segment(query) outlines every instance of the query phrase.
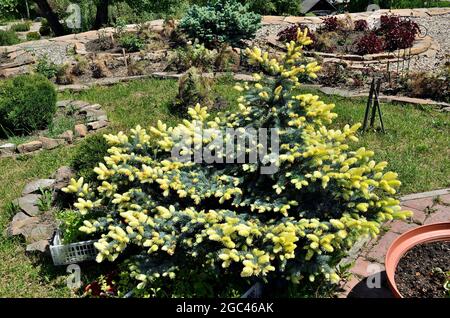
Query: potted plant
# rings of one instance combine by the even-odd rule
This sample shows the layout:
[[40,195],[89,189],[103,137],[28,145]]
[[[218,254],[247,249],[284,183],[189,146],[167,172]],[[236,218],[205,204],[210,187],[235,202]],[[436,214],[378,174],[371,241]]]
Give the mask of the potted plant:
[[395,240],[391,245],[386,255],[385,263],[387,276],[390,287],[394,295],[399,298],[408,297],[420,298],[439,297],[450,296],[449,290],[450,270],[450,222],[445,222],[421,226],[404,233]]

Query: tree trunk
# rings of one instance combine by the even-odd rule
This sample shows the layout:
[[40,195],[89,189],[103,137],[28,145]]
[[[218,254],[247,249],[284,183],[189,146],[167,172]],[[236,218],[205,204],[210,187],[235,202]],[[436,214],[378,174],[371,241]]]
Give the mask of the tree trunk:
[[91,28],[95,30],[99,29],[104,26],[107,25],[108,21],[108,9],[110,1],[111,0],[99,0],[99,2],[97,6],[96,18],[93,27]]
[[60,22],[58,17],[54,12],[48,3],[47,0],[33,0],[37,5],[41,13],[47,20],[51,29],[56,36],[60,36],[65,34],[65,31],[63,26]]

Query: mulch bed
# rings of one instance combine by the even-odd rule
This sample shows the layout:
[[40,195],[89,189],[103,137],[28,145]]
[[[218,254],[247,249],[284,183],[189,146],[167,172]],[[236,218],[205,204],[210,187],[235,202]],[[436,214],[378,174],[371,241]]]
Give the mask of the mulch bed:
[[401,259],[396,270],[395,280],[398,288],[403,297],[414,298],[442,298],[449,294],[443,287],[446,277],[446,273],[450,271],[450,240],[443,242],[436,242],[417,245],[407,252]]

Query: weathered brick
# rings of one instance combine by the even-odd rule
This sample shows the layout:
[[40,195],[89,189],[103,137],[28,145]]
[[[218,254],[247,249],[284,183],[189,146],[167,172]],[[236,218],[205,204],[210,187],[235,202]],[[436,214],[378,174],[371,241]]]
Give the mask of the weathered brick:
[[390,225],[390,231],[395,233],[402,234],[408,231],[417,227],[418,227],[418,225],[414,223],[409,223],[404,221],[398,220],[394,220]]
[[427,216],[427,215],[424,211],[415,209],[407,206],[401,206],[402,208],[402,210],[406,210],[414,212],[413,213],[413,217],[412,215],[411,219],[413,222],[418,224],[421,225],[423,224]]
[[385,256],[388,249],[391,244],[399,235],[399,234],[391,232],[388,232],[383,236],[371,250],[367,255],[367,259],[375,261],[384,264]]
[[425,224],[439,223],[444,222],[450,222],[450,212],[444,209],[442,209],[432,213],[431,213],[425,221]]
[[407,207],[416,209],[417,210],[424,210],[428,207],[431,207],[433,204],[433,197],[425,197],[427,198],[422,198],[418,199],[410,200],[402,202],[402,205]]
[[384,270],[384,266],[381,264],[375,262],[371,262],[361,257],[355,261],[354,265],[350,271],[352,273],[361,277],[367,277],[374,274],[374,270],[378,268],[380,272]]

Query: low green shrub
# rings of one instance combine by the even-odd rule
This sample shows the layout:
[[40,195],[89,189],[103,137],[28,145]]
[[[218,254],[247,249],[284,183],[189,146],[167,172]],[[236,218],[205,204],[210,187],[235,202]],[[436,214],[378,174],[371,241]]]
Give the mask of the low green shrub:
[[56,219],[59,223],[59,227],[58,227],[61,232],[62,236],[62,240],[64,244],[68,244],[77,242],[82,241],[82,236],[78,228],[83,225],[82,219],[79,214],[75,211],[71,210],[62,210],[56,212]]
[[30,32],[28,33],[27,33],[26,37],[27,41],[29,41],[40,40],[41,36],[39,33],[40,32]]
[[101,135],[93,135],[84,139],[82,143],[71,159],[71,165],[77,173],[78,177],[83,177],[86,182],[96,182],[97,176],[95,172],[93,171],[98,163],[103,161],[104,157],[108,155],[108,145],[105,140]]
[[194,44],[183,47],[175,50],[175,55],[170,59],[169,67],[179,72],[184,72],[193,67],[197,68],[200,72],[207,72],[212,70],[216,61],[218,54],[216,50],[210,50],[206,48],[203,44],[194,43]]
[[255,13],[248,11],[247,7],[234,0],[216,0],[203,7],[195,5],[189,8],[186,14],[181,20],[179,25],[182,30],[187,33],[190,38],[197,39],[208,47],[216,47],[221,45],[227,43],[233,46],[240,46],[242,40],[254,38],[256,31],[261,27],[261,16]]
[[15,32],[25,32],[30,30],[31,26],[31,22],[27,21],[28,22],[24,22],[13,24],[10,29]]
[[41,28],[40,26],[39,32],[41,35],[42,36],[50,36],[52,35],[52,31],[50,26],[47,20],[46,19],[42,19],[41,24]]
[[200,104],[209,108],[210,109],[214,103],[211,90],[211,79],[203,77],[195,67],[191,67],[180,79],[178,85],[178,94],[171,110],[176,113],[182,116],[186,116],[188,108],[195,107],[196,104]]
[[136,52],[142,50],[145,46],[145,41],[142,39],[136,34],[129,32],[122,34],[119,38],[119,45],[123,48],[128,52]]
[[[384,172],[388,162],[374,162],[373,152],[364,148],[352,150],[348,143],[357,141],[356,132],[360,124],[332,130],[328,127],[337,115],[332,112],[334,105],[325,103],[312,94],[299,94],[295,91],[304,75],[315,79],[320,68],[316,62],[306,61],[302,55],[302,47],[312,43],[305,33],[298,32],[297,42],[287,44],[287,53],[276,61],[257,48],[246,51],[252,64],[262,72],[254,75],[255,83],[245,83],[234,87],[243,95],[238,99],[239,111],[223,113],[210,120],[207,110],[199,105],[189,110],[190,120],[185,120],[176,127],[169,127],[161,122],[150,128],[150,135],[138,125],[127,137],[123,132],[105,137],[110,147],[108,156],[94,169],[101,186],[92,188],[82,180],[73,180],[63,191],[79,195],[74,205],[84,220],[80,231],[97,237],[98,262],[115,261],[121,256],[126,260],[124,269],[135,282],[137,289],[152,292],[156,281],[164,279],[168,284],[191,265],[201,263],[203,267],[217,272],[220,278],[231,276],[232,280],[249,282],[260,279],[268,281],[287,280],[294,284],[306,285],[323,280],[336,285],[341,279],[337,265],[356,241],[367,234],[376,237],[384,221],[409,217],[411,212],[401,210],[398,200],[392,197],[400,185],[395,172]],[[256,163],[223,163],[229,152],[216,147],[230,138],[229,128],[243,130],[250,129],[271,128],[279,130],[279,152],[272,144]],[[198,150],[216,152],[216,162],[193,163],[192,158]],[[277,168],[272,174],[265,174],[263,168],[272,162]],[[174,149],[184,158],[174,156]],[[199,137],[200,126],[203,131]]]
[[14,134],[27,134],[39,129],[45,128],[51,122],[56,111],[56,91],[52,83],[44,77],[40,75],[32,74],[34,75],[21,75],[11,79],[5,80],[0,82],[0,129],[0,133],[7,134],[11,132]]
[[55,77],[58,73],[60,71],[60,67],[51,61],[49,60],[47,56],[43,56],[38,59],[36,64],[35,67],[35,72],[46,77],[47,79],[51,79]]
[[14,31],[8,30],[9,31],[0,30],[0,46],[7,46],[16,44],[20,43],[20,40]]

